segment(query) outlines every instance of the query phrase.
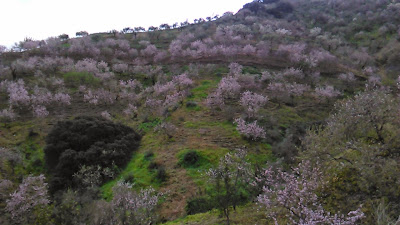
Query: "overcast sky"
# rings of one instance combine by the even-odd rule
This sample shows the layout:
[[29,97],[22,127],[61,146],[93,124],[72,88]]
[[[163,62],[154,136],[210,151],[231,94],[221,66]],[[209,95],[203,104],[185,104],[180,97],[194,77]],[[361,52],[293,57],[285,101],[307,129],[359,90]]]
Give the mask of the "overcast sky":
[[36,40],[40,40],[66,33],[73,37],[77,31],[85,30],[90,33],[105,32],[114,29],[121,30],[125,27],[131,27],[142,26],[146,28],[150,26],[158,26],[163,23],[183,22],[187,19],[191,22],[197,18],[204,18],[208,16],[221,15],[225,12],[230,11],[235,13],[246,3],[252,0],[1,0],[0,23],[0,45],[12,46],[16,42],[22,41],[27,36]]

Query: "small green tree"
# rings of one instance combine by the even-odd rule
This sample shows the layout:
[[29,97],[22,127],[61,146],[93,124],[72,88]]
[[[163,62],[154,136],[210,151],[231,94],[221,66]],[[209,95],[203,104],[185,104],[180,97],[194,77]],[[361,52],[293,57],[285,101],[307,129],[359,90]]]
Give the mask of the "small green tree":
[[[329,184],[324,190],[325,200],[328,205],[336,210],[345,211],[363,204],[371,210],[380,202],[382,198],[388,199],[389,203],[396,207],[391,208],[393,215],[400,215],[400,208],[398,204],[400,197],[399,177],[400,169],[400,121],[398,117],[399,101],[390,92],[379,89],[373,89],[357,95],[353,98],[336,104],[336,112],[328,118],[326,126],[309,131],[304,141],[305,150],[302,154],[302,157],[321,164],[325,174],[328,176]],[[376,219],[372,213],[367,214],[368,223],[375,223]]]
[[218,167],[209,170],[207,173],[211,181],[213,191],[209,192],[210,197],[214,202],[216,206],[226,218],[226,221],[228,225],[230,224],[230,217],[231,207],[236,211],[236,207],[241,201],[245,199],[248,192],[253,175],[250,168],[250,164],[246,160],[246,151],[239,149],[234,154],[228,153],[220,160]]

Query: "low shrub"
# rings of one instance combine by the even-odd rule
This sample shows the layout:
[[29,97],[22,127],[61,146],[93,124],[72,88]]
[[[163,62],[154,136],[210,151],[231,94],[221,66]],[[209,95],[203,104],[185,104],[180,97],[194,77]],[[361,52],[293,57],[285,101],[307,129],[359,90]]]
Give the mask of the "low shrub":
[[63,75],[64,81],[67,86],[76,88],[82,85],[91,86],[96,86],[100,84],[100,79],[89,73],[85,72],[68,72]]
[[188,200],[186,205],[185,210],[188,215],[191,215],[199,213],[203,213],[212,210],[214,207],[215,209],[214,202],[206,196],[198,196],[200,197],[195,197]]

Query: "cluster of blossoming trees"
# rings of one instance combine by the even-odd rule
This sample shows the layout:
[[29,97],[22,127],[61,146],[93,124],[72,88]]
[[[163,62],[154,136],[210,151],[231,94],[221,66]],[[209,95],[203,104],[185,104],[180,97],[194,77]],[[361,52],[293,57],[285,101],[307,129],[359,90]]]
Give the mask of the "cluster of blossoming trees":
[[[239,205],[242,190],[257,193],[252,196],[264,210],[270,222],[297,224],[354,224],[367,217],[367,223],[373,223],[384,215],[364,215],[363,211],[372,211],[379,201],[391,207],[389,216],[400,214],[397,205],[400,194],[393,186],[398,187],[399,158],[398,99],[392,94],[400,89],[400,78],[391,83],[398,74],[386,76],[382,82],[376,65],[394,65],[398,64],[400,6],[398,2],[386,0],[365,0],[351,1],[340,0],[336,1],[288,1],[285,6],[295,8],[293,14],[284,15],[271,11],[269,16],[261,17],[260,8],[280,1],[254,1],[234,16],[228,13],[216,21],[211,16],[206,24],[203,19],[196,20],[197,26],[190,26],[186,23],[181,24],[181,32],[177,36],[161,31],[171,29],[168,24],[149,28],[149,32],[137,36],[136,32],[145,31],[141,27],[124,29],[123,33],[114,32],[110,35],[95,35],[79,32],[80,38],[70,39],[64,36],[43,41],[25,40],[19,47],[22,53],[17,58],[0,45],[0,119],[5,122],[33,117],[44,118],[84,104],[104,118],[112,120],[122,114],[132,119],[137,116],[166,118],[186,100],[198,74],[214,73],[215,65],[192,65],[182,70],[182,64],[197,63],[222,63],[229,66],[229,73],[223,74],[216,88],[211,90],[205,102],[213,113],[227,112],[239,133],[250,142],[265,142],[268,136],[265,120],[266,111],[286,107],[313,107],[302,102],[313,101],[328,107],[336,98],[350,95],[361,89],[363,80],[368,84],[364,92],[335,106],[336,113],[331,115],[323,126],[307,131],[302,141],[301,163],[286,170],[272,166],[256,170],[246,160],[246,153],[241,150],[229,154],[222,158],[219,165],[207,173],[216,192],[211,196],[229,223],[231,210]],[[149,224],[155,221],[154,212],[160,197],[153,189],[133,191],[130,183],[119,182],[114,189],[114,196],[110,202],[99,200],[87,205],[76,199],[77,192],[65,192],[57,206],[50,201],[45,176],[27,176],[20,182],[12,178],[15,165],[22,162],[12,149],[0,148],[1,160],[0,200],[5,206],[4,212],[16,223],[40,223],[44,221],[82,223],[89,221],[78,213],[83,208],[95,224]],[[88,190],[98,184],[99,177],[110,173],[97,167],[83,167],[73,176]],[[178,128],[172,123],[164,120],[153,129],[171,138]],[[248,75],[240,64],[275,68]],[[349,199],[348,205],[335,202]],[[302,16],[301,10],[307,11],[310,16]],[[94,211],[107,212],[100,215]],[[392,87],[383,87],[383,82]],[[160,40],[165,41],[161,49]]]
[[[265,131],[257,123],[257,119],[262,115],[258,112],[266,106],[271,99],[279,104],[284,103],[294,103],[294,98],[306,95],[314,97],[320,101],[337,97],[341,95],[340,91],[329,85],[324,86],[318,85],[314,85],[314,92],[309,84],[311,80],[319,79],[319,72],[310,72],[306,74],[300,69],[289,68],[280,72],[275,72],[271,73],[267,71],[258,76],[251,75],[242,73],[243,66],[232,62],[229,66],[230,69],[229,74],[220,81],[216,90],[208,96],[206,103],[211,109],[223,109],[228,105],[235,105],[238,101],[245,114],[245,118],[239,118],[235,119],[238,131],[246,137],[253,140],[257,140],[265,138]],[[354,74],[351,82],[355,81]],[[252,121],[248,124],[245,119]]]

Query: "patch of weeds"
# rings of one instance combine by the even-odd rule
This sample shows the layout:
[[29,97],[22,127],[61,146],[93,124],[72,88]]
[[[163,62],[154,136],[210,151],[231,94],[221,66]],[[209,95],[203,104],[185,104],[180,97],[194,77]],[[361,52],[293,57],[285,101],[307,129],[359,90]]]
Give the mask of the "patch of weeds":
[[276,158],[272,152],[271,147],[269,144],[265,143],[254,143],[259,145],[256,147],[257,151],[255,152],[248,152],[247,156],[248,162],[249,162],[253,165],[258,165],[262,167],[264,167],[268,162],[272,162],[276,161]]
[[229,68],[226,66],[222,66],[224,67],[219,67],[214,71],[215,75],[220,76],[224,75],[222,74],[227,74],[229,72]]
[[[225,155],[229,150],[222,148],[220,149],[199,149],[195,150],[191,149],[184,149],[177,153],[178,164],[186,169],[188,174],[194,181],[198,186],[205,186],[207,182],[206,178],[204,177],[204,173],[209,169],[217,165],[218,165],[220,158]],[[186,155],[186,160],[184,159]]]
[[198,106],[197,102],[193,101],[190,101],[186,102],[186,107],[189,108],[193,108]]
[[240,133],[236,130],[236,126],[230,122],[226,121],[224,122],[212,121],[214,122],[206,121],[197,121],[195,122],[191,121],[187,121],[183,123],[186,128],[198,129],[203,128],[210,128],[217,129],[220,131],[224,131],[224,135],[232,137],[240,137]]
[[152,158],[153,160],[154,154],[152,151],[147,151],[144,155],[144,159],[148,161],[150,161]]
[[289,107],[285,106],[282,106],[276,113],[275,115],[281,127],[286,128],[290,126],[290,125],[294,123],[303,121],[303,117],[302,119],[297,113],[294,108]]
[[190,111],[200,111],[203,109],[196,103],[198,102],[193,101],[189,101],[187,102],[186,103],[186,109]]
[[24,159],[25,169],[25,173],[28,174],[32,174],[37,175],[45,173],[44,160],[44,152],[42,147],[38,145],[35,141],[30,138],[28,138],[19,148],[22,154]]
[[143,132],[147,132],[149,131],[158,125],[161,124],[161,120],[158,118],[148,121],[142,123],[138,125],[138,129]]
[[64,81],[65,82],[67,86],[76,88],[80,86],[80,85],[93,86],[98,86],[100,83],[101,82],[99,78],[97,78],[92,74],[85,72],[68,72],[63,75]]
[[161,183],[165,182],[167,180],[168,176],[166,171],[164,167],[162,166],[160,166],[156,171],[155,180]]
[[128,174],[123,177],[124,182],[133,183],[134,183],[135,179],[133,174]]
[[185,208],[187,215],[193,215],[195,214],[207,212],[215,208],[215,202],[211,200],[208,196],[197,196],[199,197],[194,197],[188,200],[186,205]]
[[191,90],[191,95],[187,98],[190,100],[195,100],[200,101],[207,98],[209,90],[217,85],[217,81],[213,80],[204,80],[202,81],[201,81],[200,85],[192,89]]
[[153,161],[149,163],[148,168],[149,172],[150,172],[154,175],[153,177],[153,181],[158,183],[160,184],[166,181],[168,177],[165,167],[160,164],[156,162]]
[[255,67],[249,66],[245,66],[243,69],[242,73],[245,74],[259,74],[261,73],[259,69]]

